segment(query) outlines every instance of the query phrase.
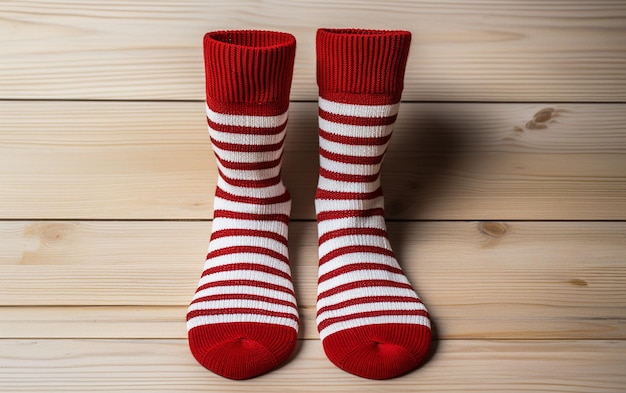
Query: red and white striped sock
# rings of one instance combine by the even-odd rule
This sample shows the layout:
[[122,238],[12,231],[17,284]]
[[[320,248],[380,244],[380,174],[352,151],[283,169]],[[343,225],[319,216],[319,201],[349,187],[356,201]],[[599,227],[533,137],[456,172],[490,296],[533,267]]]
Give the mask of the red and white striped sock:
[[329,359],[343,370],[366,378],[385,379],[403,374],[417,367],[428,354],[431,341],[430,321],[427,311],[398,264],[387,237],[383,208],[383,195],[380,183],[380,168],[397,115],[411,36],[409,32],[348,29],[319,29],[317,37],[317,75],[320,95],[319,103],[320,174],[316,196],[316,206],[319,240],[319,278],[317,308],[317,323],[324,349]]
[[299,321],[287,250],[287,228],[289,219],[291,199],[281,179],[281,163],[295,51],[295,39],[291,34],[265,31],[220,31],[206,34],[204,39],[207,109],[209,132],[219,171],[214,201],[214,217],[208,255],[199,285],[188,310],[187,323],[190,349],[199,363],[217,374],[234,379],[247,379],[274,369],[288,358],[296,346]]

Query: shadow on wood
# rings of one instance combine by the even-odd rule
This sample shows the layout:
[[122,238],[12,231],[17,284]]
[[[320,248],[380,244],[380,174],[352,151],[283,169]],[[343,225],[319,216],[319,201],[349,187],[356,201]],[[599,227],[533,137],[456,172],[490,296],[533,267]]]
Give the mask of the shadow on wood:
[[[446,108],[432,103],[415,106],[404,105],[406,109],[415,108],[414,112],[404,113],[400,112],[402,129],[396,129],[388,150],[382,170],[381,179],[385,194],[395,196],[385,200],[385,211],[387,219],[394,219],[404,217],[423,217],[422,212],[427,211],[432,203],[445,196],[446,190],[458,179],[459,169],[470,163],[466,162],[468,146],[480,146],[481,142],[474,139],[480,137],[481,133],[475,131],[477,126],[475,117],[470,121],[464,121],[463,114],[457,113],[453,115],[441,111]],[[402,182],[390,182],[389,179],[403,179]],[[395,176],[386,175],[394,172]],[[461,109],[458,105],[453,109]]]
[[[467,146],[481,146],[480,132],[475,132],[480,125],[476,123],[474,115],[472,121],[464,121],[464,115],[457,113],[453,116],[441,111],[442,106],[431,104],[417,105],[415,112],[399,113],[405,118],[402,122],[404,129],[396,130],[382,168],[381,181],[386,194],[395,196],[385,201],[385,215],[392,227],[394,219],[404,217],[421,217],[438,198],[443,197],[446,191],[458,178],[459,169],[468,164]],[[407,247],[408,241],[406,232],[389,230],[390,241],[401,266],[414,263],[419,264],[420,260],[411,260]],[[435,355],[438,345],[437,316],[430,311],[431,325],[434,340],[429,359]],[[401,183],[385,181],[390,178],[403,179]],[[415,287],[416,291],[421,296],[420,287]],[[395,176],[385,176],[386,173],[395,173]]]

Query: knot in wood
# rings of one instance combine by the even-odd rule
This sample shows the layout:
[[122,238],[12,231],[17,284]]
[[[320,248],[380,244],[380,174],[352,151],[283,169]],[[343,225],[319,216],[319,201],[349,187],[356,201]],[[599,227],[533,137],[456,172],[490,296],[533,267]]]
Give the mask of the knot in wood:
[[504,236],[508,231],[508,227],[505,223],[495,222],[480,222],[478,226],[479,231],[483,234],[490,237],[496,238]]

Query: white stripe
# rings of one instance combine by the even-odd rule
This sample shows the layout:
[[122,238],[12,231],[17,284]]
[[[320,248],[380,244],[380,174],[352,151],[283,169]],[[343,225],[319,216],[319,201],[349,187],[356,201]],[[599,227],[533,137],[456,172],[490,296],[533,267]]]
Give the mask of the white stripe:
[[273,161],[279,158],[281,153],[282,149],[274,150],[276,151],[260,152],[244,152],[227,150],[221,149],[216,146],[212,144],[212,147],[214,151],[222,160],[231,162],[244,163],[256,163]]
[[368,312],[384,311],[388,310],[401,311],[416,311],[414,310],[426,311],[425,307],[422,303],[410,302],[371,302],[369,303],[359,304],[348,306],[334,310],[329,310],[318,315],[316,321],[318,325],[325,320],[340,317],[345,317],[351,315]]
[[282,114],[274,116],[258,116],[246,115],[226,114],[215,112],[206,105],[205,104],[207,116],[212,122],[225,125],[234,126],[253,128],[273,128],[278,127],[287,121],[288,115],[287,111]]
[[288,313],[293,315],[298,316],[298,312],[296,308],[284,305],[272,303],[265,301],[238,299],[229,299],[225,300],[221,300],[205,301],[193,303],[189,306],[188,311],[211,310],[221,309],[244,308],[256,309],[274,312]]
[[335,102],[319,97],[318,104],[320,109],[327,112],[339,115],[348,116],[378,118],[391,116],[397,114],[399,109],[400,103],[397,103],[389,105],[358,105]]
[[379,178],[372,182],[353,182],[341,181],[330,179],[320,176],[318,182],[318,188],[325,190],[332,191],[350,192],[361,193],[365,193],[374,191],[380,187],[381,183]]
[[218,160],[217,165],[220,170],[228,177],[232,179],[241,180],[264,180],[276,177],[279,175],[281,167],[279,164],[274,167],[265,169],[256,169],[246,170],[232,169],[224,167]]
[[384,205],[384,199],[382,195],[373,199],[365,200],[330,200],[316,199],[315,201],[316,213],[331,211],[350,210],[363,210],[377,208],[382,208]]
[[189,331],[194,328],[205,325],[219,324],[224,323],[250,322],[257,323],[280,325],[293,328],[297,333],[298,329],[298,322],[292,319],[288,318],[251,314],[220,314],[222,315],[200,316],[192,318],[187,322],[187,330]]
[[277,134],[266,135],[262,134],[261,135],[251,134],[237,134],[217,131],[209,127],[209,133],[212,139],[219,142],[235,144],[246,146],[249,145],[270,145],[279,143],[284,139],[286,130],[284,130]]
[[218,176],[217,186],[223,190],[233,195],[240,196],[245,196],[259,198],[267,198],[276,197],[281,195],[285,193],[286,189],[284,185],[280,182],[274,185],[267,187],[243,187],[232,185],[228,183],[222,178]]
[[322,130],[333,134],[350,137],[382,137],[391,134],[394,128],[394,123],[386,125],[367,126],[361,125],[354,125],[334,122],[318,117],[318,127]]
[[332,153],[360,157],[376,157],[380,156],[384,153],[388,143],[381,145],[351,145],[329,141],[320,136],[319,141],[319,146],[324,150]]
[[344,218],[330,219],[319,222],[317,226],[318,230],[318,237],[335,230],[347,228],[375,228],[386,229],[384,217],[379,215],[373,215],[366,217],[348,217]]
[[379,173],[381,166],[382,162],[377,164],[357,164],[345,163],[334,161],[330,159],[320,156],[320,166],[325,169],[333,172],[345,174],[362,175],[371,175]]
[[296,299],[292,294],[272,289],[246,285],[237,286],[233,285],[234,286],[224,286],[210,287],[196,292],[193,297],[193,300],[216,295],[236,294],[253,295],[261,296],[275,299],[290,302],[296,304]]
[[293,290],[293,285],[291,281],[285,278],[273,274],[250,270],[237,270],[233,271],[217,272],[205,276],[201,278],[198,287],[209,283],[221,281],[236,280],[250,280],[283,287],[289,289]]
[[281,203],[266,205],[251,203],[236,202],[218,197],[214,197],[214,209],[219,209],[228,210],[234,212],[256,214],[288,214],[290,210],[291,202],[289,201]]
[[340,257],[332,259],[319,266],[318,277],[344,266],[360,263],[378,263],[382,265],[390,266],[396,268],[400,268],[400,267],[396,259],[390,256],[373,253],[363,252],[359,252],[355,253],[345,254]]
[[363,281],[378,280],[384,280],[404,284],[410,284],[408,280],[404,274],[397,274],[382,270],[360,270],[356,271],[351,271],[326,280],[318,284],[318,295],[345,284]]
[[221,230],[230,229],[269,230],[282,236],[287,238],[288,234],[288,225],[280,221],[272,221],[250,220],[222,217],[217,217],[213,219],[211,230],[211,233]]
[[407,324],[422,325],[430,329],[430,321],[426,316],[410,315],[404,315],[400,316],[381,316],[355,319],[344,322],[339,322],[328,326],[320,332],[320,339],[323,340],[332,334],[348,329],[361,326],[392,323],[395,324]]
[[[277,252],[283,255],[287,255],[288,251],[287,246],[273,239],[257,236],[228,236],[226,237],[220,237],[210,241],[208,252],[210,252],[235,245],[240,246],[245,246],[262,247],[262,248]],[[256,254],[260,256],[265,254]]]
[[[329,253],[339,248],[353,245],[362,246],[371,246],[380,247],[390,251],[391,250],[391,246],[387,238],[383,236],[358,234],[360,235],[348,235],[330,239],[318,246],[318,254],[320,259],[327,255]],[[383,256],[379,254],[373,254],[377,256],[361,262],[375,262]],[[343,259],[351,254],[343,254],[337,258]]]
[[353,300],[358,298],[380,296],[390,296],[411,297],[417,299],[419,299],[414,290],[408,288],[386,287],[365,287],[361,288],[358,288],[346,290],[333,295],[322,298],[317,301],[317,310],[350,300]]
[[204,267],[204,271],[211,268],[244,263],[248,263],[273,268],[287,274],[291,275],[289,264],[282,261],[266,255],[254,253],[231,253],[214,257],[206,260]]

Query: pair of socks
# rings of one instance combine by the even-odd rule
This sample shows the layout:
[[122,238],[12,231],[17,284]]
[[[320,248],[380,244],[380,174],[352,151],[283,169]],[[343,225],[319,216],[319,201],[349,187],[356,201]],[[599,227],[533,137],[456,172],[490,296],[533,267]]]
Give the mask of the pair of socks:
[[[289,358],[297,344],[299,320],[289,261],[287,243],[291,198],[281,179],[281,168],[296,44],[294,37],[288,33],[265,31],[219,31],[205,34],[206,109],[210,137],[218,168],[218,178],[214,201],[214,217],[207,258],[197,290],[188,309],[187,324],[190,350],[199,363],[219,375],[233,379],[251,378],[276,368]],[[380,169],[398,112],[411,36],[407,31],[348,29],[320,29],[317,33],[317,80],[319,88],[319,137],[320,169],[315,201],[319,240],[319,262],[317,312],[317,325],[326,355],[339,368],[364,378],[383,379],[396,377],[416,368],[428,354],[431,341],[430,322],[427,311],[398,264],[387,237],[380,180]]]

